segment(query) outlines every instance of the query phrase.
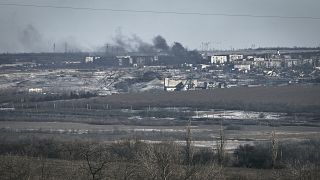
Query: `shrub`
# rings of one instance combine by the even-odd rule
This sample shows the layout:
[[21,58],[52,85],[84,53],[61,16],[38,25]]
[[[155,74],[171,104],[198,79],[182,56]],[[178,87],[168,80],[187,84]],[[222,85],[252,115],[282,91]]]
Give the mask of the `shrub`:
[[269,147],[264,144],[260,144],[253,146],[254,145],[244,144],[246,145],[241,145],[235,150],[234,154],[236,158],[236,160],[235,165],[238,166],[252,168],[270,168],[272,164],[271,155]]
[[242,129],[241,126],[233,125],[229,125],[224,129],[227,130],[241,130]]

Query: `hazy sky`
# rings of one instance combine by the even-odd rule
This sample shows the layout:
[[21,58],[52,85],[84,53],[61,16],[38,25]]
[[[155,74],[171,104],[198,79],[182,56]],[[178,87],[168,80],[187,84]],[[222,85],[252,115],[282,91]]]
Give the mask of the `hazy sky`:
[[[222,49],[239,48],[249,48],[255,43],[255,47],[276,46],[320,46],[320,20],[312,19],[253,18],[245,17],[207,16],[142,13],[124,12],[97,11],[47,8],[4,6],[0,5],[0,52],[25,52],[52,51],[54,42],[57,50],[63,50],[64,42],[68,42],[69,49],[94,50],[106,43],[112,44],[114,37],[120,32],[126,36],[136,35],[145,41],[151,43],[153,36],[160,35],[166,38],[170,45],[176,40],[191,49],[200,48],[201,42],[210,42],[210,48]],[[95,8],[123,9],[161,11],[195,12],[206,13],[243,14],[273,16],[301,16],[320,17],[320,0],[314,0],[188,0],[5,0],[0,0],[0,4],[5,3],[63,6]]]

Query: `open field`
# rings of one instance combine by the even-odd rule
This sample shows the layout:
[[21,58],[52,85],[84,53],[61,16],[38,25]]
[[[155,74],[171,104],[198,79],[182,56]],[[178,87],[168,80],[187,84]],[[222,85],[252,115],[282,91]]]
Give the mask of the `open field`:
[[[104,97],[105,98],[94,98],[87,102],[94,105],[107,104],[117,107],[127,108],[131,106],[136,107],[145,107],[149,106],[158,107],[172,107],[174,106],[185,107],[227,109],[263,111],[290,112],[320,112],[320,86],[285,86],[283,87],[263,87],[241,88],[218,89],[212,90],[177,92],[138,93],[134,94],[122,94]],[[83,101],[79,101],[81,104]]]
[[[60,179],[67,178],[90,179],[92,174],[88,165],[85,152],[94,155],[101,155],[98,147],[107,147],[103,151],[103,157],[106,162],[105,166],[97,176],[119,179],[124,172],[132,171],[132,179],[140,179],[148,176],[151,166],[159,165],[160,161],[152,159],[155,155],[168,156],[172,159],[179,157],[171,162],[170,168],[179,174],[172,175],[170,179],[182,179],[190,173],[195,177],[202,179],[213,179],[210,174],[221,179],[270,179],[270,177],[285,179],[289,177],[317,178],[319,165],[313,160],[310,165],[309,161],[318,157],[318,142],[320,135],[320,99],[319,94],[320,86],[294,86],[288,87],[237,88],[182,92],[169,92],[123,94],[99,97],[63,100],[47,100],[7,103],[1,103],[0,114],[0,158],[7,166],[0,166],[0,171],[7,173],[5,177],[17,175],[33,177],[34,174]],[[270,144],[274,132],[281,151],[277,169],[273,170],[270,160]],[[192,138],[191,145],[195,154],[193,158],[194,164],[188,166],[185,161],[187,144],[186,138],[189,121],[190,134]],[[222,131],[224,139],[224,150],[227,157],[223,166],[219,166],[219,143]],[[241,155],[247,158],[245,153],[252,153],[250,162],[263,162],[252,165],[239,160],[237,152],[243,148],[250,148]],[[303,159],[303,164],[296,164],[291,162],[297,158]],[[92,156],[94,165],[99,165],[99,157]],[[137,143],[144,143],[142,150],[135,149]],[[145,163],[151,163],[139,172],[137,168],[144,167]],[[66,176],[62,176],[66,171],[71,172]],[[174,155],[176,147],[179,155]],[[307,149],[305,157],[301,155]],[[136,145],[130,141],[137,140]],[[282,151],[286,158],[282,159]],[[293,148],[295,154],[290,154]],[[190,172],[187,168],[194,168]],[[132,155],[131,159],[126,157]],[[12,155],[7,155],[9,151]]]
[[[1,172],[0,177],[6,179],[10,174],[12,178],[17,177],[23,178],[28,176],[34,179],[48,178],[61,180],[68,179],[91,179],[90,174],[86,166],[86,161],[82,160],[83,161],[57,160],[59,159],[43,159],[27,157],[11,156],[0,156],[0,158],[4,164],[2,166],[7,165],[11,171]],[[222,170],[223,179],[247,179],[264,180],[268,180],[272,177],[284,178],[295,177],[291,174],[292,171],[285,169],[274,170],[268,169],[257,169],[238,167],[227,167]],[[109,174],[109,179],[120,179],[130,175],[125,174],[125,170],[133,169],[137,172],[141,171],[141,167],[138,167],[138,165],[122,162],[115,162],[111,161],[106,164],[106,170],[103,171],[103,173]],[[198,169],[205,169],[205,166],[199,166]],[[319,175],[319,172],[313,171],[314,175]],[[131,175],[132,180],[134,178],[139,179],[135,176]],[[172,180],[178,177],[171,177]],[[211,173],[217,173],[216,170]],[[15,167],[9,167],[11,166],[17,166]],[[125,167],[126,169],[120,168]],[[219,167],[214,167],[217,169]],[[308,177],[307,175],[304,176]]]
[[60,137],[70,139],[75,139],[79,137],[92,140],[97,139],[107,142],[122,139],[126,139],[134,137],[147,141],[153,142],[168,140],[179,142],[183,141],[185,137],[185,126],[191,121],[194,145],[201,147],[212,147],[221,127],[225,129],[225,133],[229,143],[228,149],[234,149],[241,144],[269,141],[273,129],[277,131],[278,138],[282,141],[296,141],[308,139],[317,139],[320,135],[320,118],[319,114],[320,104],[320,87],[314,86],[293,86],[291,87],[267,87],[219,89],[209,91],[198,91],[162,93],[143,93],[123,94],[83,99],[17,103],[4,105],[0,111],[1,117],[0,130],[3,136],[13,133],[20,134],[32,134],[49,137]]

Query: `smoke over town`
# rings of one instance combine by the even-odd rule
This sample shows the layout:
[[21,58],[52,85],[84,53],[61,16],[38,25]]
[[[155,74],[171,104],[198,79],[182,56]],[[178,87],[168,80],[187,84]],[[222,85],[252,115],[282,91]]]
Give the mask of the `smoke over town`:
[[20,44],[26,52],[27,51],[32,51],[30,52],[38,51],[42,51],[47,48],[45,48],[45,44],[42,36],[38,31],[33,25],[29,24],[19,33],[18,40]]
[[134,52],[149,53],[153,53],[161,51],[168,51],[169,47],[165,38],[160,35],[155,36],[152,41],[152,43],[150,43],[145,41],[137,35],[135,34],[128,36],[122,34],[121,31],[117,31],[116,35],[113,38],[113,45],[120,49],[127,52]]
[[320,179],[320,29],[320,0],[272,0],[264,1],[242,0],[215,1],[205,0],[161,0],[45,0],[0,0],[0,180],[26,179],[93,180],[111,179],[118,180],[164,179],[168,180],[193,179],[233,180],[308,179],[313,180]]
[[[3,52],[85,52],[98,50],[103,50],[103,47],[97,48],[91,47],[88,45],[84,45],[81,41],[81,39],[78,39],[72,36],[67,36],[59,39],[55,39],[44,34],[33,24],[27,24],[23,26],[16,23],[16,24],[11,25],[15,27],[8,27],[4,26],[0,28],[3,33],[1,34],[0,49]],[[161,51],[168,51],[170,48],[165,38],[160,35],[155,36],[150,42],[145,41],[139,36],[137,34],[127,35],[122,34],[121,31],[116,31],[116,34],[111,39],[110,45],[114,47],[121,52],[134,52],[149,53],[153,53]]]
[[34,52],[32,53],[43,52],[73,52],[90,51],[91,48],[84,45],[79,42],[79,40],[72,36],[67,36],[62,38],[56,39],[47,36],[42,33],[36,26],[32,24],[20,25],[18,23],[14,23],[10,26],[6,26],[0,27],[0,29],[3,33],[0,34],[0,52],[22,52],[29,53]]
[[156,36],[153,40],[153,43],[155,48],[160,50],[167,51],[169,50],[169,47],[167,43],[166,39],[165,39],[161,36],[160,35]]

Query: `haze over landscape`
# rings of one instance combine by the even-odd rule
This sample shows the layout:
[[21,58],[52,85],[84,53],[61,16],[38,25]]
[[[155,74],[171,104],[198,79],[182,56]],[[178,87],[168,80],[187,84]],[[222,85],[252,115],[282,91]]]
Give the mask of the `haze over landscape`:
[[24,179],[49,180],[201,180],[319,180],[320,174],[320,0],[314,0],[167,0],[0,0],[0,180]]
[[[129,38],[138,37],[149,44],[155,36],[159,34],[166,38],[170,45],[177,40],[190,49],[201,49],[202,42],[210,42],[208,49],[218,49],[272,47],[291,47],[296,46],[303,47],[318,47],[320,39],[318,35],[320,31],[319,13],[320,2],[315,0],[302,1],[298,0],[263,0],[259,1],[253,0],[245,0],[241,1],[235,0],[220,1],[204,0],[197,1],[187,0],[178,0],[174,1],[166,0],[159,1],[151,0],[138,0],[134,1],[128,0],[110,1],[96,0],[92,1],[80,0],[75,1],[69,0],[56,0],[52,1],[30,0],[26,1],[16,0],[0,1],[0,39],[0,52],[51,52],[55,42],[57,51],[64,51],[64,43],[68,43],[69,49],[76,51],[96,51],[107,43],[114,44],[115,38],[120,34]],[[51,7],[35,7],[31,5],[42,6],[53,6]],[[178,14],[180,13],[196,13],[194,14]],[[56,8],[61,7],[72,7],[70,8]],[[148,12],[136,12],[138,11],[150,11]],[[86,9],[75,9],[77,8],[88,8]]]

